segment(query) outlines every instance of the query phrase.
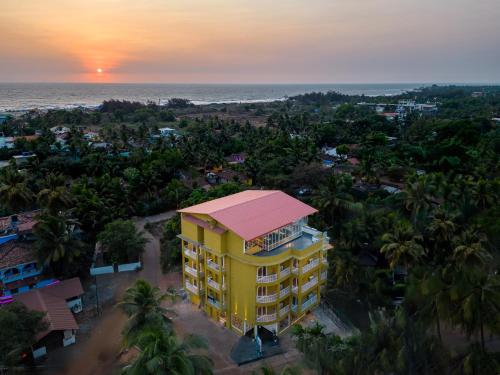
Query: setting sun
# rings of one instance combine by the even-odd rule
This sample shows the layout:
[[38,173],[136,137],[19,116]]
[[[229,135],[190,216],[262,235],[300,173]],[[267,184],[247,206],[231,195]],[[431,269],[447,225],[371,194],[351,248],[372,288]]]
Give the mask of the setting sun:
[[97,67],[96,72],[100,74],[101,73],[103,72],[102,68],[98,68]]

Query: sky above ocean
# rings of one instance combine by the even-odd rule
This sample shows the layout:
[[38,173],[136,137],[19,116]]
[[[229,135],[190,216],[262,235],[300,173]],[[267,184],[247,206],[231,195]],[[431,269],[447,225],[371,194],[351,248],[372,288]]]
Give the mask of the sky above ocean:
[[124,82],[219,83],[317,83],[328,82],[351,83],[376,82],[500,82],[500,0],[305,0],[270,1],[266,0],[147,0],[2,0],[0,15],[0,82]]

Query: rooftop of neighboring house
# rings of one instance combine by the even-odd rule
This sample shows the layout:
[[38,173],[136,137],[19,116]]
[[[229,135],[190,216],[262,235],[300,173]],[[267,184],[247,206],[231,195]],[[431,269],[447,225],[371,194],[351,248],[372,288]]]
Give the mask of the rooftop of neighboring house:
[[36,261],[36,257],[32,247],[30,243],[18,241],[11,241],[0,246],[0,270],[13,267],[19,265],[35,262]]
[[48,330],[39,334],[38,339],[41,339],[52,331],[74,330],[79,328],[71,311],[67,305],[66,300],[70,298],[79,296],[84,293],[79,278],[65,280],[41,289],[35,289],[25,293],[14,296],[14,300],[24,304],[28,309],[46,313],[45,317],[49,325]]
[[12,228],[13,223],[17,223],[15,225],[20,233],[31,231],[36,223],[37,222],[35,218],[39,211],[39,210],[24,212],[9,216],[4,217],[0,217],[0,233],[4,231],[8,230]]
[[317,212],[314,208],[292,197],[281,191],[273,190],[249,190],[234,194],[182,209],[177,211],[184,214],[204,214],[209,216],[245,240],[248,241],[294,222],[302,218]]

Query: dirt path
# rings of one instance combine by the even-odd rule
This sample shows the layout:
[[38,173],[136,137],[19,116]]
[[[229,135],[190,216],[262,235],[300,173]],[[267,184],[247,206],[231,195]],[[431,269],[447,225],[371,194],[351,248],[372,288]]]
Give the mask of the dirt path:
[[[124,314],[119,310],[111,306],[103,308],[102,315],[94,324],[89,337],[80,341],[74,346],[70,348],[64,348],[65,352],[59,354],[66,357],[67,364],[64,370],[58,373],[62,375],[71,375],[75,374],[88,375],[106,375],[114,373],[117,369],[121,344],[121,331],[126,320]],[[160,265],[160,241],[145,230],[145,236],[149,241],[146,245],[143,257],[143,269],[132,277],[124,278],[118,289],[118,296],[122,295],[126,288],[130,286],[136,279],[142,278],[154,285],[159,286],[164,289],[169,282],[168,278],[163,278]],[[166,220],[174,216],[175,211],[169,211],[161,214],[143,218],[138,218],[134,220],[138,228],[142,230],[147,222],[158,222]]]

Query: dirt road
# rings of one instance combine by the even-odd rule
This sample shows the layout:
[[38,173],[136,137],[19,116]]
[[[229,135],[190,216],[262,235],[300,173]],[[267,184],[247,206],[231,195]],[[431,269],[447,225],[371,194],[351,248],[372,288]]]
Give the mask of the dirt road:
[[[49,371],[48,373],[67,375],[79,374],[84,375],[105,375],[112,374],[117,368],[119,364],[119,354],[121,346],[121,331],[126,320],[122,311],[110,306],[103,309],[101,317],[93,326],[90,336],[76,343],[74,347],[64,349],[60,354],[69,358],[64,358],[67,363],[63,371]],[[148,239],[143,256],[143,269],[131,277],[124,278],[118,290],[119,295],[137,279],[142,278],[154,285],[160,286],[163,290],[168,282],[168,278],[163,279],[160,264],[160,241],[145,230],[145,235]],[[174,216],[175,211],[169,211],[161,214],[142,218],[138,218],[134,220],[138,228],[142,230],[147,222],[158,222],[166,220]]]

